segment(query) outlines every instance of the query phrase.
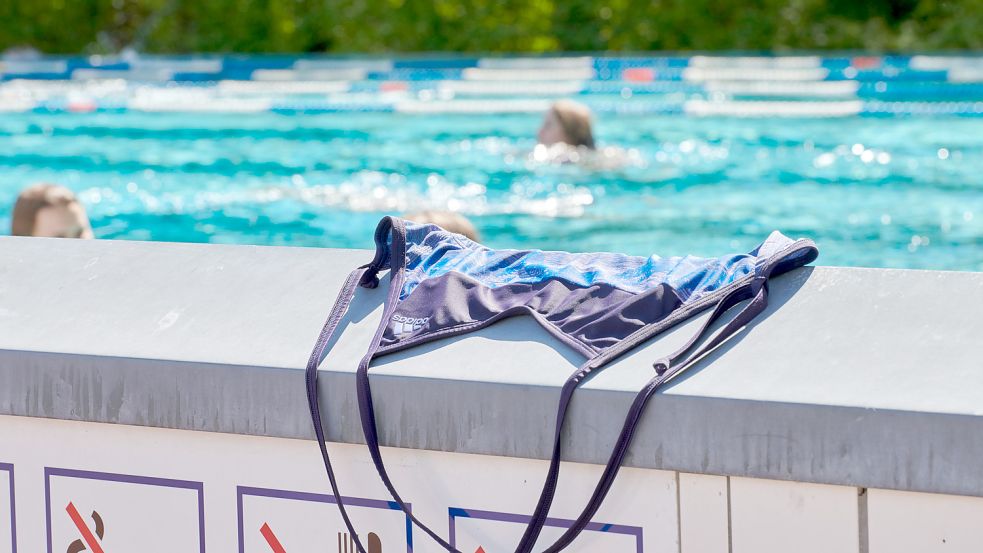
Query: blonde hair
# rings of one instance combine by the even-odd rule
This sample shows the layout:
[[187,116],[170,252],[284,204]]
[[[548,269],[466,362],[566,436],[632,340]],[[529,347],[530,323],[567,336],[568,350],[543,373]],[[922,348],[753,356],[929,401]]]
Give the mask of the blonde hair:
[[64,186],[46,183],[39,183],[28,187],[21,191],[16,201],[13,211],[11,233],[15,236],[32,236],[35,228],[38,213],[43,209],[49,207],[64,207],[79,203],[73,192]]
[[474,225],[465,217],[457,213],[449,211],[431,210],[424,210],[417,212],[405,215],[404,218],[413,222],[434,224],[448,231],[463,235],[473,241],[478,241],[480,237]]
[[594,149],[595,144],[592,132],[591,111],[587,106],[570,100],[558,100],[549,108],[563,129],[570,145],[575,146],[581,146]]

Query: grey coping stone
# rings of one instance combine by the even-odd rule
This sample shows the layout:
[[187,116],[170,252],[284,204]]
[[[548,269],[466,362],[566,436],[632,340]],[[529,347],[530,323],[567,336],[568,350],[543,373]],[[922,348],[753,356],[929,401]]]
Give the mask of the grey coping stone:
[[[983,274],[818,267],[798,270],[773,280],[771,305],[764,316],[715,351],[651,401],[626,462],[628,466],[906,490],[983,495]],[[367,251],[106,241],[78,241],[4,237],[0,247],[0,413],[16,415],[306,439],[313,437],[304,388],[303,369],[314,341],[348,271],[372,257]],[[428,344],[376,360],[371,371],[382,443],[399,447],[547,459],[559,386],[581,359],[526,317],[516,317],[469,335]],[[681,344],[701,321],[699,316],[641,347],[587,381],[575,397],[565,431],[564,459],[603,464],[636,391],[653,375],[651,362]],[[359,293],[321,370],[321,398],[329,440],[362,442],[354,393],[354,370],[378,323],[385,287]]]

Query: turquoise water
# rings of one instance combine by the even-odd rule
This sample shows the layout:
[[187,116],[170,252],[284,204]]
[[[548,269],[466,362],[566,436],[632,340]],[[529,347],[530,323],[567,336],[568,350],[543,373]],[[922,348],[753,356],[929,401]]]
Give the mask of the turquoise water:
[[600,145],[619,147],[606,169],[538,160],[533,150],[539,115],[417,115],[385,113],[298,114],[258,113],[245,115],[118,112],[33,112],[0,114],[0,226],[9,230],[9,213],[18,189],[38,181],[60,182],[77,191],[87,208],[99,238],[332,247],[371,247],[371,232],[380,215],[426,208],[453,209],[471,216],[489,246],[709,255],[750,248],[773,229],[817,240],[821,249],[820,264],[967,270],[983,270],[983,119],[951,117],[800,119],[697,118],[680,115],[602,115],[595,129]]

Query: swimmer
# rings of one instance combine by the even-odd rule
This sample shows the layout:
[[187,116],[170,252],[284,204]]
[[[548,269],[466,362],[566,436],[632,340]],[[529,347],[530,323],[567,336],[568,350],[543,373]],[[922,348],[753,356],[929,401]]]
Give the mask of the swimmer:
[[76,238],[90,239],[94,237],[89,220],[82,205],[70,190],[62,186],[51,184],[35,184],[23,190],[17,198],[12,215],[12,235],[19,236]]
[[542,124],[537,134],[538,143],[528,157],[530,162],[557,165],[574,164],[581,168],[597,171],[617,170],[641,164],[636,150],[629,150],[616,146],[597,147],[594,140],[592,125],[592,112],[587,106],[570,100],[559,100],[554,103],[544,117]]
[[474,225],[465,217],[457,213],[449,211],[433,210],[425,210],[405,215],[404,218],[417,223],[425,223],[434,224],[448,231],[462,235],[475,242],[479,241],[480,237]]
[[575,147],[582,147],[593,150],[595,146],[592,130],[592,115],[590,109],[585,105],[569,100],[559,100],[552,105],[546,114],[537,135],[538,142],[545,146],[551,146],[557,144],[564,144]]

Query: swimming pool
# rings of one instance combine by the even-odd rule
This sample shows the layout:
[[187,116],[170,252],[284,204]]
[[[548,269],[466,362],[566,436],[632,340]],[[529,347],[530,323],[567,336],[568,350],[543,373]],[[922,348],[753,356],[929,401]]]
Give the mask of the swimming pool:
[[[545,83],[505,74],[500,81],[427,74],[430,79],[396,81],[361,75],[362,80],[224,81],[225,93],[213,82],[158,83],[151,86],[120,78],[81,82],[61,77],[42,81],[8,73],[4,112],[0,114],[0,226],[9,230],[9,212],[18,189],[37,181],[61,182],[76,191],[86,205],[98,238],[368,248],[379,215],[429,208],[458,210],[472,218],[489,246],[709,255],[750,248],[772,229],[818,241],[821,264],[966,270],[983,270],[983,117],[982,93],[960,81],[909,78],[900,70],[885,80],[818,79],[798,81],[776,77],[712,82],[664,78],[635,65],[608,79],[578,75]],[[534,135],[549,97],[574,96],[597,110],[596,135],[601,146],[612,146],[618,163],[606,168],[549,163],[534,148]],[[760,117],[734,117],[743,103],[773,106]],[[836,113],[810,113],[801,106],[816,106]]]

